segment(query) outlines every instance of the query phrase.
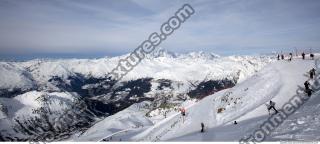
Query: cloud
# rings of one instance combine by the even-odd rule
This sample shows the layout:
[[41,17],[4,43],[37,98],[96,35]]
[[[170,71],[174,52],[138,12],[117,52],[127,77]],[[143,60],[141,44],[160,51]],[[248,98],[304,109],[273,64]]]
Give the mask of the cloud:
[[264,1],[260,0],[256,1],[246,0],[209,0],[185,1],[177,0],[164,2],[159,0],[152,1],[146,0],[129,0],[125,1],[109,0],[96,0],[92,1],[72,0],[35,1],[31,0],[20,1],[18,0],[2,0],[0,3],[0,48],[2,55],[8,54],[13,55],[17,54],[21,55],[25,54],[42,53],[64,53],[62,54],[75,53],[84,54],[89,52],[93,53],[115,54],[131,52],[135,48],[153,32],[158,31],[162,23],[166,21],[178,9],[185,3],[190,3],[197,12],[186,22],[169,38],[160,46],[172,51],[182,52],[202,50],[224,54],[237,54],[237,51],[258,52],[283,48],[299,47],[304,48],[315,47],[319,47],[320,30],[318,26],[320,23],[320,2],[316,0],[305,1],[291,0],[284,0],[280,1],[276,0]]

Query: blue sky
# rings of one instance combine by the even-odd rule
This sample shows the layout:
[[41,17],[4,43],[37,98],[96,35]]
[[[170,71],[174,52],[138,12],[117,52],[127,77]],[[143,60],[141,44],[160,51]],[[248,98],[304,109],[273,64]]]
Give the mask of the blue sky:
[[198,0],[106,0],[0,0],[0,57],[7,58],[66,57],[90,57],[113,56],[131,52],[153,32],[158,32],[161,24],[174,14],[183,4],[188,3],[195,9],[196,13],[189,19],[171,36],[159,46],[167,50],[175,52],[203,51],[216,53],[221,55],[263,53],[274,51],[288,50],[295,47],[301,49],[320,48],[320,0]]

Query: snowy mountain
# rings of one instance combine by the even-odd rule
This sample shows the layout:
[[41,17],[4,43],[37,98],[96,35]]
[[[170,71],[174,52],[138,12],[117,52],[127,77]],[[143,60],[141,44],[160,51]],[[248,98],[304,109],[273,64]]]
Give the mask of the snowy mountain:
[[134,133],[164,122],[167,118],[176,114],[177,109],[183,105],[187,106],[218,92],[218,91],[232,87],[253,75],[266,65],[274,61],[272,57],[260,56],[237,56],[221,57],[214,54],[199,52],[180,54],[160,50],[149,56],[130,72],[118,83],[104,76],[114,68],[115,68],[119,60],[126,57],[127,55],[116,57],[107,57],[99,59],[38,59],[22,62],[0,62],[0,140],[11,141],[22,141],[31,140],[36,141],[77,140],[82,141],[91,140],[96,141],[104,139],[108,134],[112,135],[117,131],[129,129]]
[[[284,117],[283,122],[278,126],[269,127],[270,133],[262,139],[268,141],[292,140],[297,141],[312,141],[319,140],[320,131],[318,131],[320,115],[318,111],[320,104],[320,81],[319,72],[320,64],[315,65],[315,60],[302,60],[298,58],[290,62],[286,61],[279,61],[269,64],[258,72],[231,88],[223,90],[208,96],[200,100],[189,99],[175,106],[167,108],[167,115],[159,120],[159,115],[144,115],[144,112],[137,117],[146,117],[151,121],[140,120],[139,127],[128,127],[122,121],[116,126],[122,126],[122,128],[111,134],[103,135],[104,131],[110,130],[115,126],[106,125],[104,120],[98,123],[89,129],[90,133],[74,137],[68,140],[71,141],[167,141],[238,141],[249,138],[250,135],[254,137],[257,130],[261,130],[262,125],[268,122],[273,123],[272,119],[277,116],[281,117],[285,109],[282,109],[285,105],[292,104],[291,109],[295,108],[297,110]],[[278,115],[271,111],[272,116],[268,111],[266,105],[271,100],[276,102],[276,109],[282,112]],[[305,94],[303,85],[306,80],[312,84],[313,94],[309,97]],[[314,67],[318,67],[315,79],[309,79],[309,70]],[[122,115],[130,115],[127,109],[114,115],[114,117],[119,117]],[[185,117],[182,116],[177,108],[185,107],[187,112]],[[205,124],[205,132],[200,134],[201,122]],[[304,98],[305,102],[298,101],[297,97]],[[149,125],[152,120],[153,125]],[[237,124],[233,123],[237,120]]]

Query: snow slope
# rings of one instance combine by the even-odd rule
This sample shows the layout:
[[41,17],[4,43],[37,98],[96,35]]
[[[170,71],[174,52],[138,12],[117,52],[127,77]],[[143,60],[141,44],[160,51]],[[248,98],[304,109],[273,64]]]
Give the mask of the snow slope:
[[[207,133],[199,134],[200,122],[204,120],[195,119],[191,119],[195,117],[190,116],[190,120],[194,127],[190,127],[190,125],[186,125],[184,129],[183,136],[180,136],[181,130],[177,129],[172,133],[178,133],[178,136],[168,136],[161,140],[180,141],[237,141],[246,136],[253,133],[259,126],[263,122],[267,119],[269,115],[264,104],[271,100],[276,102],[276,107],[279,108],[292,97],[296,94],[297,90],[303,87],[304,81],[308,80],[306,73],[309,70],[313,67],[314,61],[306,60],[307,61],[295,60],[293,62],[281,61],[271,64],[252,77],[237,86],[233,88],[212,96],[215,102],[219,101],[215,108],[219,108],[225,106],[226,110],[220,114],[214,114],[215,116],[207,123],[204,121],[208,127]],[[299,132],[293,133],[291,132],[295,130],[288,128],[282,130],[280,126],[267,140],[280,140],[276,137],[278,132],[287,130],[281,134],[285,135],[287,140],[317,140],[317,137],[310,138],[307,134],[304,138]],[[229,105],[224,102],[219,102],[221,99],[225,99],[226,95],[228,95],[228,99],[232,102],[237,102]],[[285,121],[290,123],[282,127],[287,127],[298,120],[290,120],[291,117]],[[308,113],[310,119],[316,119],[320,118],[319,115],[313,116]],[[320,105],[310,105],[308,102],[309,107],[317,107]],[[239,123],[236,125],[231,124],[235,120]],[[196,112],[204,114],[201,109]],[[299,139],[294,136],[300,135]],[[211,113],[216,113],[216,111],[211,111]],[[294,117],[299,117],[297,113]],[[288,121],[295,121],[291,123]],[[247,87],[247,90],[243,89]],[[210,98],[206,99],[210,101]]]
[[35,83],[32,81],[32,77],[31,74],[26,72],[23,67],[15,66],[9,63],[4,62],[0,62],[0,89],[5,89],[10,91],[11,90],[17,88],[28,89],[33,87]]
[[128,108],[114,115],[108,117],[95,124],[95,125],[79,136],[75,136],[71,138],[70,139],[70,140],[75,141],[99,141],[103,139],[107,139],[111,134],[121,131],[127,131],[131,129],[137,128],[141,128],[145,126],[151,126],[152,122],[144,115],[147,111],[147,110],[145,106],[148,105],[148,102],[140,102],[142,103],[137,103],[132,105]]
[[[43,111],[48,114],[50,113],[52,117],[57,117],[62,112],[66,109],[71,107],[74,100],[77,96],[73,94],[64,92],[53,92],[51,93],[47,92],[32,91],[19,95],[13,98],[0,98],[0,105],[5,108],[5,112],[0,110],[0,118],[1,132],[5,132],[5,131],[9,132],[14,133],[12,128],[16,125],[15,119],[23,120],[39,116],[40,111]],[[44,111],[50,108],[50,112]]]
[[[188,115],[184,118],[177,112],[152,126],[148,126],[142,129],[137,129],[133,133],[128,132],[115,136],[118,140],[137,141],[238,141],[245,136],[252,134],[269,116],[267,109],[265,105],[271,100],[275,102],[278,109],[291,98],[297,94],[303,94],[303,82],[309,79],[307,73],[314,65],[314,61],[310,60],[304,60],[296,59],[291,62],[285,61],[279,61],[268,65],[251,77],[236,85],[235,87],[221,91],[194,103],[190,103],[186,107]],[[316,127],[320,126],[320,113],[317,111],[320,106],[320,91],[317,91],[312,97],[304,106],[291,116],[266,139],[270,140],[319,140],[319,131]],[[200,125],[202,121],[205,125],[205,133],[200,133]],[[235,119],[239,123],[236,125],[232,124]],[[310,82],[315,83],[311,79]]]

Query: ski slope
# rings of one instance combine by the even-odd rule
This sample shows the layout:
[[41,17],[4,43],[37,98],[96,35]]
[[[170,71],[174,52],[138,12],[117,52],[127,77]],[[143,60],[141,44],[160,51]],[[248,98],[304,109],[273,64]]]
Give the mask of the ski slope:
[[[235,87],[221,91],[203,99],[198,102],[190,103],[186,106],[187,114],[184,119],[178,112],[155,124],[150,126],[146,126],[141,128],[122,131],[108,137],[115,141],[119,140],[130,141],[238,141],[245,136],[252,134],[269,116],[266,105],[270,100],[276,102],[276,108],[280,109],[284,103],[297,94],[303,94],[303,84],[308,78],[307,72],[314,66],[314,61],[310,60],[304,60],[296,59],[291,62],[285,61],[278,61],[268,65],[251,77],[236,85]],[[319,140],[320,131],[311,125],[320,126],[320,114],[317,110],[320,106],[320,98],[315,96],[320,95],[317,91],[308,102],[304,106],[291,116],[277,129],[266,139],[270,140]],[[205,125],[205,133],[200,133],[202,121]],[[232,124],[235,119],[239,123],[236,125]],[[222,109],[222,112],[218,112],[218,109]],[[311,79],[310,83],[315,83]]]
[[[219,106],[214,106],[212,113],[214,113],[214,117],[211,116],[211,120],[208,122],[203,119],[196,116],[191,116],[190,114],[189,120],[191,124],[186,124],[183,129],[179,128],[175,130],[171,133],[176,133],[175,136],[169,135],[165,137],[161,140],[178,141],[238,141],[245,136],[253,133],[258,128],[260,124],[266,120],[269,116],[265,103],[269,102],[269,100],[276,102],[276,108],[280,108],[284,103],[288,102],[290,98],[296,94],[297,90],[304,88],[303,84],[308,78],[307,72],[314,66],[314,61],[308,60],[295,60],[291,62],[279,61],[271,64],[252,77],[242,83],[231,89],[221,92],[206,99],[203,101],[209,101],[214,100]],[[287,129],[287,135],[286,139],[280,139],[283,140],[300,140],[302,139],[295,139],[291,129]],[[192,109],[197,109],[196,113],[204,115],[203,117],[209,116],[212,114],[207,114],[206,110],[196,107]],[[200,129],[200,122],[203,121],[208,127],[205,133],[199,133]],[[226,110],[220,114],[216,114],[215,109],[222,106],[226,106]],[[228,95],[228,99],[235,103],[229,105],[219,100],[224,99]],[[271,133],[271,137],[266,140],[279,140],[278,136]],[[232,123],[235,119],[239,124],[235,125]],[[280,128],[273,132],[282,131]],[[208,105],[208,107],[200,106],[207,108],[213,105]],[[319,103],[315,103],[318,108]],[[286,120],[290,122],[290,117]],[[320,115],[316,115],[318,119]],[[233,100],[238,98],[238,101]],[[312,140],[318,139],[320,137],[313,139]]]

